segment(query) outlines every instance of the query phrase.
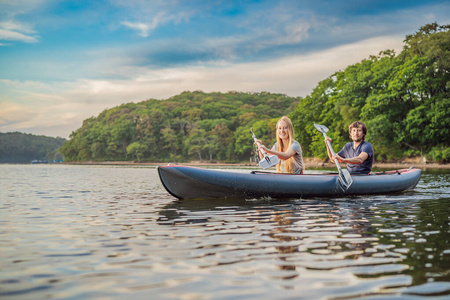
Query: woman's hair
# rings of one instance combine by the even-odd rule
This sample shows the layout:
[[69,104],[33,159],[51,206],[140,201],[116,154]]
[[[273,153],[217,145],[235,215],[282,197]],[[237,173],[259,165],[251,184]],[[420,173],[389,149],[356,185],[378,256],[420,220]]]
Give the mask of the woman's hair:
[[351,135],[352,128],[357,128],[361,127],[363,132],[363,138],[362,138],[364,141],[367,133],[367,129],[364,123],[360,121],[356,121],[349,125],[349,134]]
[[[276,128],[277,152],[285,152],[292,145],[294,138],[294,129],[291,121],[287,116],[283,116],[277,121]],[[288,145],[283,145],[283,142],[278,133],[278,125],[280,121],[284,121],[287,124],[289,136],[289,140]],[[297,163],[294,157],[295,156],[293,156],[288,159],[285,161],[286,169],[287,173],[291,173],[294,164],[296,165]],[[277,164],[277,172],[281,172],[280,168],[281,162]]]

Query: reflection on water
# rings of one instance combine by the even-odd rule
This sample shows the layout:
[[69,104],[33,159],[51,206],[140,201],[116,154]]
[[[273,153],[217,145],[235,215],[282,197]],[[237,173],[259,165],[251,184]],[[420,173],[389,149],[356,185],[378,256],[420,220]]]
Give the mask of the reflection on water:
[[0,243],[0,297],[23,299],[50,298],[119,298],[127,297],[181,299],[343,299],[365,297],[405,298],[416,296],[448,297],[450,293],[450,248],[449,243],[450,173],[445,171],[426,171],[414,191],[394,195],[327,199],[297,199],[280,201],[263,199],[176,200],[165,192],[154,168],[63,166],[3,166],[1,170]]
[[[449,199],[421,201],[409,201],[418,193],[410,193],[396,196],[362,197],[336,200],[316,199],[285,202],[268,201],[220,200],[224,203],[189,200],[179,200],[167,206],[158,222],[162,225],[183,226],[191,224],[208,227],[208,223],[214,223],[213,234],[230,234],[230,229],[242,238],[233,238],[224,245],[215,245],[214,251],[208,250],[209,261],[222,264],[221,258],[231,256],[235,260],[228,260],[227,264],[238,264],[236,273],[242,269],[241,263],[271,257],[272,266],[264,268],[249,264],[245,269],[246,274],[264,275],[275,280],[288,280],[282,283],[283,288],[295,290],[301,289],[302,294],[317,297],[323,294],[327,296],[346,297],[375,294],[448,294],[450,289],[448,269],[449,263],[449,234],[448,217]],[[200,242],[193,248],[203,254],[211,247]],[[413,293],[408,290],[409,285],[423,285],[423,290],[417,288]],[[235,256],[235,251],[242,253],[245,248],[244,257]],[[436,224],[441,230],[431,230]],[[434,219],[432,224],[429,219],[431,214]],[[434,281],[448,281],[440,284]]]

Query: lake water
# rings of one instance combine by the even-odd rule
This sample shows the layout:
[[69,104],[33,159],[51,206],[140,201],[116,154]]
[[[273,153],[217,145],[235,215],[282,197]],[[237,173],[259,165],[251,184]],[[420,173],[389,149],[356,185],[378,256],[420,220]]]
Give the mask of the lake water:
[[332,199],[324,198],[284,200],[251,199],[245,200],[177,200],[164,191],[154,167],[44,165],[0,165],[0,298],[5,299],[129,299],[341,299],[358,298],[371,299],[450,298],[450,170],[425,170],[415,190],[388,196],[370,196]]

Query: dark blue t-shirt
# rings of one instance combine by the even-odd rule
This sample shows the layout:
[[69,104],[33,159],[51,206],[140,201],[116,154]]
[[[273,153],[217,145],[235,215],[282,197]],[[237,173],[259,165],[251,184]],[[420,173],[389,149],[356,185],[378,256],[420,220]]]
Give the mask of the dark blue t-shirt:
[[350,174],[367,174],[371,172],[372,166],[374,159],[374,152],[371,143],[366,142],[362,141],[360,145],[355,149],[353,149],[353,142],[347,143],[338,154],[340,156],[344,158],[352,158],[358,156],[363,152],[365,152],[368,154],[368,158],[361,164],[353,164],[347,163],[347,169]]

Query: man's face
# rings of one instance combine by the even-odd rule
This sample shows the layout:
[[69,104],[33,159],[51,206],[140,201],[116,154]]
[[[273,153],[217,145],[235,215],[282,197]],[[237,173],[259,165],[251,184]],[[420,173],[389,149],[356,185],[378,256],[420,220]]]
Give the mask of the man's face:
[[354,142],[358,142],[362,141],[362,140],[364,136],[362,126],[358,126],[357,128],[352,128],[350,134],[351,137]]

